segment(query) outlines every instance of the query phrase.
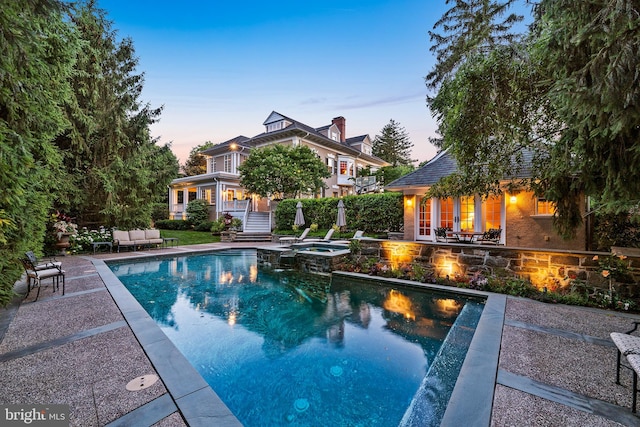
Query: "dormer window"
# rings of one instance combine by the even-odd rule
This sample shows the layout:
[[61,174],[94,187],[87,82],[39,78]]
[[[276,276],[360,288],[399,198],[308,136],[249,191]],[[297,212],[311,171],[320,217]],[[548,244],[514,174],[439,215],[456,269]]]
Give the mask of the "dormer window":
[[284,120],[279,120],[266,124],[266,131],[267,133],[277,131],[285,128],[291,124],[291,122],[283,119]]
[[332,132],[334,131],[330,132],[330,139],[335,140],[333,141],[338,141],[339,139],[339,134],[336,132]]
[[267,132],[272,132],[277,130],[281,130],[283,127],[283,123],[282,121],[278,121],[273,123],[267,124]]

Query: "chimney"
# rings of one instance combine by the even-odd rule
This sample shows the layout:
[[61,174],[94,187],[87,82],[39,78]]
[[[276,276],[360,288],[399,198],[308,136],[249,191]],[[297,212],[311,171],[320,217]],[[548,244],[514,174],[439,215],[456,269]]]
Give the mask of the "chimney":
[[338,128],[340,132],[340,140],[343,144],[346,140],[346,120],[344,117],[340,116],[338,117],[337,117],[332,120],[332,124],[335,124]]

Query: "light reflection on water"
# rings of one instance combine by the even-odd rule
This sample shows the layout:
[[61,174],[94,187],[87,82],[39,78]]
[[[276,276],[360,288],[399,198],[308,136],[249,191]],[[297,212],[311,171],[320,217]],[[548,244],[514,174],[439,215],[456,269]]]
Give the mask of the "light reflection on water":
[[113,271],[244,425],[398,425],[465,301],[439,297],[414,290],[373,285],[330,285],[328,278],[261,270],[257,269],[255,251],[248,250],[160,259],[110,265]]

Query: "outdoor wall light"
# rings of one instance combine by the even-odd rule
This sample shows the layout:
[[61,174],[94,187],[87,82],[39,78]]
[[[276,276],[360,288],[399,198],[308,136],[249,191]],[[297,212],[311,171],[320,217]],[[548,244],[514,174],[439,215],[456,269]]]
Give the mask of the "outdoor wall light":
[[406,199],[406,203],[407,207],[411,207],[413,203],[413,201],[412,197],[407,197]]
[[514,195],[513,194],[510,198],[510,202],[511,204],[515,204],[517,201],[517,197]]

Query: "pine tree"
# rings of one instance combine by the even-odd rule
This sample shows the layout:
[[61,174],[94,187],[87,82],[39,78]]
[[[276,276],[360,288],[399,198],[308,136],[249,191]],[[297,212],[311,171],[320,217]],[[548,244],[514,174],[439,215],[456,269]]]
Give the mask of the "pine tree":
[[[166,150],[156,146],[149,133],[149,126],[159,118],[161,108],[153,109],[139,100],[145,77],[136,73],[137,60],[132,42],[128,37],[119,42],[104,11],[99,9],[91,1],[81,5],[69,18],[83,44],[72,81],[73,97],[67,108],[68,118],[72,125],[69,131],[57,138],[56,143],[66,154],[67,183],[65,193],[58,202],[60,208],[72,214],[83,225],[117,225],[121,227],[148,226],[153,203],[165,193],[166,185],[177,175],[178,167],[177,159],[166,155]],[[148,158],[158,152],[163,154],[157,159]],[[157,165],[159,159],[170,162],[166,165]],[[157,166],[153,169],[146,168],[151,163]]]
[[23,272],[19,259],[27,250],[41,251],[51,208],[60,187],[62,156],[51,140],[67,127],[63,107],[71,92],[69,82],[78,48],[77,39],[63,18],[64,6],[57,1],[27,0],[3,0],[0,9],[0,304],[5,306],[13,297],[13,285]]
[[183,167],[183,171],[185,176],[191,176],[198,175],[206,173],[206,158],[200,154],[201,151],[211,147],[214,145],[210,140],[204,143],[196,146],[192,148],[186,161]]
[[430,49],[436,56],[437,61],[435,67],[426,77],[427,84],[431,88],[435,88],[446,79],[452,76],[455,71],[468,57],[478,54],[486,54],[499,45],[509,44],[516,39],[516,35],[510,32],[513,25],[523,20],[522,16],[511,13],[505,19],[501,20],[515,0],[500,1],[482,0],[447,0],[446,4],[455,3],[434,25],[433,31],[429,31],[430,39],[433,44]]
[[411,152],[413,145],[405,129],[398,123],[391,119],[389,123],[382,128],[381,135],[376,135],[372,145],[372,151],[373,155],[378,157],[394,166],[405,165],[412,165]]

